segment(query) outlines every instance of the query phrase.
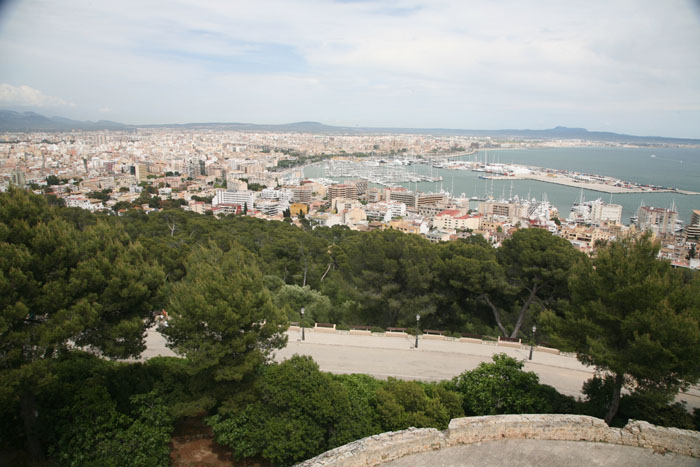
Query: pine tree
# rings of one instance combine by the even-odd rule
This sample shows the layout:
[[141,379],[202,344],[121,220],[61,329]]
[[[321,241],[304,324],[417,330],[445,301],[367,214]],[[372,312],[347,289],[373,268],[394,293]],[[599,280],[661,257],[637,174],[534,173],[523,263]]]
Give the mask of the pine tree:
[[579,360],[611,374],[614,380],[613,394],[605,419],[609,424],[615,416],[619,407],[621,388],[626,385],[632,391],[656,393],[670,400],[679,390],[700,380],[700,366],[697,361],[700,350],[700,276],[671,269],[670,263],[657,259],[659,245],[647,235],[637,240],[629,238],[610,243],[599,249],[596,258],[591,261],[582,261],[574,268],[570,279],[571,305],[564,318],[558,322],[558,340],[576,350]]
[[19,400],[29,452],[34,463],[43,459],[42,448],[36,435],[37,404],[36,396],[41,387],[52,379],[52,362],[55,356],[76,347],[94,350],[106,357],[126,358],[139,355],[144,348],[144,328],[153,321],[153,309],[158,305],[160,288],[164,281],[164,275],[160,267],[150,262],[143,247],[130,242],[128,235],[117,226],[99,221],[80,230],[62,218],[56,208],[48,206],[44,199],[16,189],[0,195],[0,356],[0,396]]
[[226,253],[211,242],[207,247],[199,247],[191,253],[186,263],[186,277],[173,287],[168,308],[170,318],[168,327],[163,331],[172,349],[189,360],[193,372],[199,375],[202,381],[212,381],[212,396],[216,401],[229,400],[234,392],[238,392],[252,381],[252,377],[257,368],[268,360],[271,350],[283,347],[286,342],[286,316],[273,305],[269,292],[263,285],[262,275],[255,263],[254,257],[235,244]]

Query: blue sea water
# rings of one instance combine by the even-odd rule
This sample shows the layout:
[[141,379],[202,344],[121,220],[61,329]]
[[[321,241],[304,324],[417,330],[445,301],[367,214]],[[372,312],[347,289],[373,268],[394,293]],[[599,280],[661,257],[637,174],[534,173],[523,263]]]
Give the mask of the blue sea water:
[[[473,155],[461,157],[468,160],[483,160],[487,157],[489,161],[561,169],[616,177],[626,181],[672,187],[691,191],[700,192],[700,149],[691,148],[623,148],[582,147],[578,148],[547,148],[480,151]],[[557,207],[562,217],[566,217],[571,207],[580,197],[582,189],[531,180],[498,180],[490,181],[479,179],[476,172],[430,168],[426,165],[416,165],[406,169],[420,173],[431,173],[444,177],[441,183],[417,183],[403,184],[406,188],[429,192],[443,189],[457,196],[463,193],[468,197],[490,194],[497,198],[517,195],[521,198],[527,197],[541,199],[546,194],[548,200]],[[674,193],[609,194],[583,189],[583,198],[590,200],[598,198],[623,206],[623,222],[628,223],[630,216],[634,215],[641,204],[669,209],[674,202],[681,219],[688,223],[693,209],[700,209],[700,195],[685,195]],[[323,176],[319,166],[305,167],[305,177]]]

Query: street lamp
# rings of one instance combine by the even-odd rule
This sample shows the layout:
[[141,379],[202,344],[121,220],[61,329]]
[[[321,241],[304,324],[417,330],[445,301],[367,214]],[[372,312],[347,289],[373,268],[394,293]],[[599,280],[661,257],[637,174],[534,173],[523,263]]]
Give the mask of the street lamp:
[[529,360],[532,360],[533,355],[533,351],[535,340],[536,328],[537,330],[536,325],[533,325],[532,328],[532,338],[530,352],[529,356]]
[[415,344],[415,348],[418,348],[418,343],[419,325],[420,315],[418,314],[416,314],[416,329]]
[[303,323],[305,308],[303,307],[302,306],[300,311],[301,315],[301,323],[302,337],[302,341],[306,340],[305,339],[304,326],[304,321]]

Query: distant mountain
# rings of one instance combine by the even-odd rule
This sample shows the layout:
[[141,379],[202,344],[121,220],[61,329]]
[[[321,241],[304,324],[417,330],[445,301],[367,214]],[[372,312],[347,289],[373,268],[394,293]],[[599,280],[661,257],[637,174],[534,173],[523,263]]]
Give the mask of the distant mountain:
[[169,128],[214,129],[233,131],[268,132],[296,132],[326,134],[422,134],[438,136],[465,136],[539,140],[576,139],[589,141],[641,144],[641,145],[672,144],[700,145],[700,139],[673,138],[654,136],[640,136],[594,131],[589,131],[584,128],[571,128],[560,126],[550,129],[539,130],[521,129],[479,130],[432,128],[398,128],[330,126],[318,122],[308,121],[284,124],[259,124],[232,122],[215,122],[174,124],[130,125],[104,120],[96,121],[80,121],[59,117],[49,118],[33,112],[18,112],[7,110],[0,110],[0,131],[59,131],[82,130],[102,130],[125,131],[140,128]]
[[121,131],[135,128],[124,124],[105,120],[101,120],[96,122],[88,121],[81,121],[73,120],[61,117],[53,117],[49,118],[34,112],[17,112],[9,110],[0,110],[0,131],[48,131],[93,130],[108,130]]

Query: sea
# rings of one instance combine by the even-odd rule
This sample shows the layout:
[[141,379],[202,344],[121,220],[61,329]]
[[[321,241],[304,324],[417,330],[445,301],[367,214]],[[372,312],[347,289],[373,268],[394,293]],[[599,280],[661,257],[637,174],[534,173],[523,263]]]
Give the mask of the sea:
[[[700,192],[700,148],[633,148],[577,147],[573,148],[537,148],[525,149],[481,150],[472,155],[462,156],[457,159],[517,164],[611,176],[630,182],[670,187],[691,191]],[[623,208],[623,223],[629,224],[630,217],[636,215],[640,205],[668,208],[674,206],[680,217],[687,225],[694,209],[700,209],[700,195],[686,195],[675,193],[655,193],[611,194],[531,180],[482,180],[477,172],[436,168],[426,164],[415,164],[404,168],[412,172],[443,177],[441,182],[424,182],[399,184],[409,189],[427,192],[446,191],[457,197],[463,195],[469,198],[492,196],[497,199],[510,199],[517,195],[521,199],[546,199],[559,210],[559,216],[566,219],[573,204],[581,199],[592,200],[599,198],[608,203],[620,204]],[[344,180],[323,171],[323,163],[304,167],[304,176],[308,178],[324,177],[339,181]]]

